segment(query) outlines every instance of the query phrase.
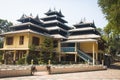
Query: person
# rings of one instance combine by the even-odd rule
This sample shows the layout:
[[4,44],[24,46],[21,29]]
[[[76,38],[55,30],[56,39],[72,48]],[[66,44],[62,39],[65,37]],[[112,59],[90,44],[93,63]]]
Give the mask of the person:
[[47,72],[48,70],[49,74],[51,73],[51,69],[50,65],[45,66],[47,67]]
[[35,71],[37,71],[35,66],[32,66],[31,69],[31,74],[33,75]]

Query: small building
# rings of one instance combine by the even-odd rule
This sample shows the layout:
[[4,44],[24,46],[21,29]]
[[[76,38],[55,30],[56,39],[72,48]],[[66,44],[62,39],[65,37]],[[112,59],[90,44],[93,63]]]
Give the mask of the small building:
[[[68,22],[62,18],[64,17],[61,11],[52,10],[50,9],[46,14],[45,12],[46,17],[40,18],[38,16],[34,17],[32,15],[28,16],[27,17],[24,13],[20,19],[17,20],[21,23],[16,25],[10,26],[10,27],[12,31],[5,33],[1,34],[0,36],[4,37],[4,47],[0,49],[1,50],[3,51],[3,59],[5,64],[11,64],[16,61],[18,61],[20,58],[25,57],[29,54],[30,46],[33,45],[40,47],[44,40],[48,37],[52,39],[53,40],[54,48],[55,48],[54,52],[58,55],[57,58],[59,62],[66,62],[64,61],[70,62],[74,62],[76,63],[81,61],[81,59],[85,61],[85,62],[89,62],[93,64],[95,64],[98,58],[98,40],[100,37],[99,33],[98,33],[94,24],[94,21],[93,23],[89,23],[81,22],[72,26],[74,26],[74,28],[71,27],[66,24]],[[40,49],[36,51],[35,52],[37,57],[37,52],[41,51],[40,50]]]

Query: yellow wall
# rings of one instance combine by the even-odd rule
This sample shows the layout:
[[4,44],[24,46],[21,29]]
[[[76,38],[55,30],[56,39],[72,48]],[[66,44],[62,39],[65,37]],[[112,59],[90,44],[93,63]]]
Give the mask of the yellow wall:
[[[21,34],[17,34],[5,35],[5,39],[4,42],[5,40],[4,44],[4,48],[28,48],[28,42],[29,38],[27,33],[19,33]],[[9,36],[13,37],[13,45],[6,45],[6,37],[11,37]],[[24,41],[25,41],[23,45],[19,45],[19,40],[20,36],[24,36]]]
[[[37,37],[41,40],[39,41],[40,43],[38,44],[42,44],[45,38],[46,37],[41,35],[30,33],[20,33],[18,34],[6,35],[4,39],[5,39],[4,42],[5,40],[4,44],[4,48],[29,48],[30,45],[32,45],[32,37],[35,36],[33,37]],[[11,37],[9,36],[13,37],[13,45],[6,45],[6,37]],[[24,36],[24,44],[22,45],[19,44],[19,40],[20,36]]]
[[61,44],[59,38],[58,40],[58,47],[55,48],[56,52],[60,52],[61,50]]
[[40,46],[43,42],[45,38],[46,37],[41,35],[30,33],[29,36],[30,37],[29,42],[29,46],[32,45],[32,37],[38,37],[40,41],[39,40],[39,44]]
[[98,50],[98,44],[95,42],[82,42],[84,43],[80,43],[80,49],[85,52],[88,53],[93,53],[93,45],[94,43],[94,47],[96,54]]

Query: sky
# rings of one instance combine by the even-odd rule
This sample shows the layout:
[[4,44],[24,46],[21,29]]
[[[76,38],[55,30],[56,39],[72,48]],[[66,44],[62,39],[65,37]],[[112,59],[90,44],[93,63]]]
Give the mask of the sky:
[[102,12],[100,7],[98,6],[97,1],[98,0],[0,0],[0,18],[3,19],[13,22],[15,25],[17,22],[16,20],[20,18],[23,14],[30,15],[30,13],[32,13],[34,17],[38,14],[40,18],[45,16],[44,12],[45,14],[49,9],[54,10],[55,8],[58,12],[60,9],[62,13],[65,17],[64,18],[67,22],[68,20],[68,25],[71,26],[74,24],[78,23],[82,20],[81,19],[86,21],[87,22],[93,22],[93,20],[97,28],[98,27],[102,28],[105,27],[107,24],[107,20],[105,18],[103,13]]

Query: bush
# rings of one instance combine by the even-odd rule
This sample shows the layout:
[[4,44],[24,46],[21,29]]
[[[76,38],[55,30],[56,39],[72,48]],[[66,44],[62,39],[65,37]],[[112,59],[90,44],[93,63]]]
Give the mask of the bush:
[[22,59],[18,60],[17,64],[25,64],[25,58],[20,58]]

